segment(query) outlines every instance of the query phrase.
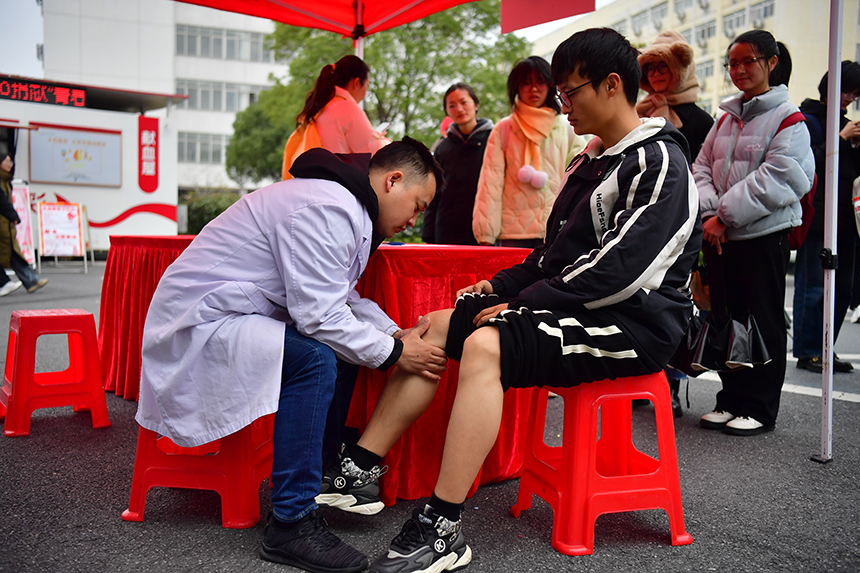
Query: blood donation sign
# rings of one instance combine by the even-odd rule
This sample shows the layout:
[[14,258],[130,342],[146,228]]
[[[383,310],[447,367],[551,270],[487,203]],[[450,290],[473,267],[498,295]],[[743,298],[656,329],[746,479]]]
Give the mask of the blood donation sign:
[[40,243],[40,252],[42,256],[84,256],[84,247],[81,208],[80,204],[70,203],[39,203]]

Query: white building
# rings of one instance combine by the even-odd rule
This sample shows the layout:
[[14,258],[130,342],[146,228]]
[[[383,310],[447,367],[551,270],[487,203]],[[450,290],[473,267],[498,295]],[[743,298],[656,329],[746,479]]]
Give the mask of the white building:
[[166,0],[43,0],[44,75],[46,79],[138,91],[188,95],[188,100],[167,111],[169,128],[176,133],[178,166],[177,179],[179,189],[218,188],[238,188],[225,171],[225,150],[236,114],[257,98],[259,93],[271,85],[270,74],[285,76],[287,67],[275,63],[271,52],[264,49],[264,37],[275,29],[272,21]]

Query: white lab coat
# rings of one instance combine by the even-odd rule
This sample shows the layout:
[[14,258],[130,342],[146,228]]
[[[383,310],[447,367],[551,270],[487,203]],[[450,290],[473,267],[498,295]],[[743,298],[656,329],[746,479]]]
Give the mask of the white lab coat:
[[259,417],[277,411],[280,391],[285,324],[293,324],[300,333],[327,344],[345,361],[376,369],[391,355],[398,326],[372,301],[361,299],[354,289],[369,260],[373,225],[364,207],[349,191],[337,183],[316,179],[293,179],[272,185],[247,195],[209,224],[163,275],[151,303],[144,327],[139,408],[136,419],[141,426],[169,437],[181,447],[196,446],[233,433]]

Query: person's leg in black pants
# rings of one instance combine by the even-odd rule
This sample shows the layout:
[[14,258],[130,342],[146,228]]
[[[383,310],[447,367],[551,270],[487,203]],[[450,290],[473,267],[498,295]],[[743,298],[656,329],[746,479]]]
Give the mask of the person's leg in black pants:
[[771,359],[768,364],[720,374],[724,389],[717,394],[717,410],[725,410],[739,417],[753,418],[766,427],[772,427],[776,420],[785,373],[787,333],[784,317],[785,277],[789,258],[789,249],[785,231],[746,241],[733,241],[723,245],[723,255],[717,257],[715,249],[708,245],[706,251],[710,275],[711,297],[714,311],[724,313],[720,318],[727,319],[726,313],[739,322],[746,322],[748,314],[753,314]]
[[348,363],[338,358],[337,363],[337,376],[334,394],[327,416],[323,444],[323,455],[324,467],[335,460],[340,452],[342,443],[348,447],[353,445],[358,441],[360,434],[357,429],[346,427],[346,421],[358,373],[359,366]]

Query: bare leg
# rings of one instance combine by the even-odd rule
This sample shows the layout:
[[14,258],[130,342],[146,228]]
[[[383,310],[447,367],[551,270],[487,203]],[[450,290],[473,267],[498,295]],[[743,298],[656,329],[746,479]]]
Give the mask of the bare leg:
[[[385,456],[407,429],[426,411],[435,395],[438,384],[417,375],[412,375],[396,367],[386,385],[365,431],[359,441],[358,445],[380,456]],[[422,338],[429,343],[444,349],[448,331],[452,309],[448,309],[429,313],[430,327]]]
[[464,501],[473,482],[497,438],[502,415],[504,391],[501,385],[500,346],[499,330],[493,327],[477,329],[465,342],[459,377],[458,387],[448,427],[440,473],[434,493],[441,499],[453,503],[460,503]]

